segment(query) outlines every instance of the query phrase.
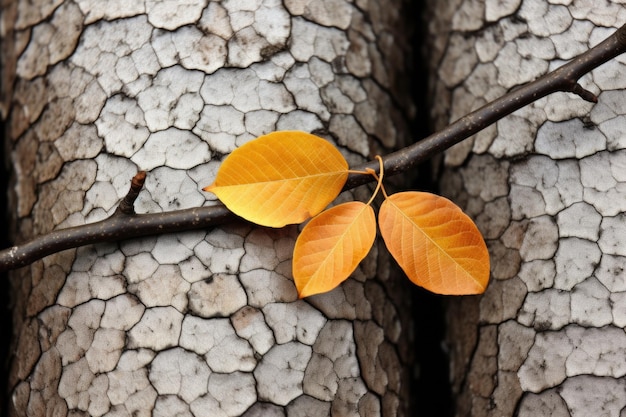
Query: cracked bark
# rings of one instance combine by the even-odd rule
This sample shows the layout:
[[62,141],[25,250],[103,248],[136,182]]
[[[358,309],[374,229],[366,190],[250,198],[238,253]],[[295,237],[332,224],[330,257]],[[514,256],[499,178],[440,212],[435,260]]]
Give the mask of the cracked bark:
[[[8,113],[8,138],[13,172],[13,238],[23,241],[54,229],[93,222],[111,215],[128,188],[128,181],[139,168],[149,173],[135,206],[138,212],[155,212],[209,205],[200,189],[211,181],[223,155],[255,136],[283,128],[313,131],[337,144],[352,165],[407,144],[407,122],[413,111],[404,91],[406,42],[400,5],[335,0],[323,4],[292,1],[214,2],[150,1],[132,4],[81,0],[61,2],[9,2],[4,8],[8,64],[2,76],[15,79],[13,91],[3,91],[3,112]],[[105,243],[62,252],[10,273],[14,303],[14,354],[9,378],[11,415],[228,415],[267,416],[328,415],[409,415],[407,381],[411,361],[407,294],[387,255],[375,248],[353,277],[334,292],[299,302],[290,275],[290,255],[297,229],[268,230],[234,223],[207,231],[184,232],[117,243]]]
[[[492,258],[492,282],[483,296],[448,300],[448,316],[453,388],[458,399],[457,416],[558,416],[623,415],[626,404],[624,357],[626,350],[623,308],[625,253],[624,248],[624,137],[617,125],[626,120],[624,62],[622,58],[591,72],[581,80],[582,86],[600,95],[596,106],[567,94],[557,94],[539,100],[447,152],[441,186],[444,193],[461,203],[476,221],[487,239]],[[595,43],[626,21],[626,10],[617,2],[515,0],[482,2],[459,0],[452,2],[430,2],[434,17],[429,30],[433,38],[431,67],[434,71],[432,116],[440,127],[508,90],[552,69]]]
[[[588,413],[590,409],[593,413],[607,411],[600,408],[606,406],[612,412],[619,409],[622,399],[619,396],[621,381],[616,384],[606,378],[593,378],[611,376],[618,379],[623,371],[610,359],[622,352],[619,333],[611,330],[604,333],[587,332],[580,329],[614,325],[622,326],[621,310],[612,303],[620,304],[621,282],[613,276],[621,270],[620,237],[622,228],[621,207],[615,207],[612,199],[620,193],[622,154],[616,127],[621,122],[621,113],[593,114],[580,122],[572,118],[572,124],[564,120],[576,116],[578,109],[565,115],[559,107],[563,104],[550,98],[535,105],[534,112],[538,107],[546,114],[522,111],[495,126],[495,136],[492,130],[447,154],[449,166],[463,165],[456,173],[448,173],[446,180],[452,191],[461,183],[465,186],[464,195],[457,195],[459,199],[466,201],[469,210],[473,210],[492,246],[492,253],[504,261],[494,265],[494,276],[499,279],[492,284],[492,290],[466,315],[470,324],[472,320],[486,323],[478,333],[478,341],[471,342],[476,335],[470,327],[463,330],[470,341],[460,353],[462,355],[471,355],[474,346],[477,347],[465,380],[459,386],[469,387],[472,406],[483,412],[485,403],[489,408],[503,403],[495,393],[522,384],[525,392],[540,393],[536,399],[532,394],[522,396],[521,413],[533,413],[534,408],[547,405],[558,413],[564,411],[563,404],[572,409],[572,415]],[[242,245],[223,246],[223,235],[212,240],[207,237],[165,237],[153,244],[150,242],[140,249],[122,248],[122,257],[151,253],[152,257],[137,259],[133,276],[126,276],[119,272],[125,268],[112,249],[110,252],[104,251],[77,269],[71,266],[72,272],[84,273],[71,276],[73,287],[62,296],[60,304],[54,304],[49,295],[61,287],[62,274],[71,267],[61,268],[60,274],[48,272],[64,265],[54,258],[32,268],[38,275],[31,282],[34,286],[31,301],[34,300],[34,309],[29,305],[28,318],[36,316],[44,324],[27,322],[25,333],[41,331],[60,316],[64,321],[70,312],[78,317],[71,325],[74,334],[64,335],[67,338],[81,339],[78,344],[79,348],[67,351],[70,362],[65,379],[66,384],[59,389],[63,396],[74,396],[70,401],[82,404],[105,393],[109,400],[120,393],[107,389],[111,381],[102,374],[77,387],[67,385],[69,379],[80,376],[86,366],[95,373],[102,372],[117,363],[122,371],[129,364],[155,362],[164,368],[149,378],[152,384],[161,386],[164,393],[172,389],[179,389],[173,395],[183,396],[180,392],[183,381],[175,375],[184,372],[180,370],[191,362],[192,372],[199,371],[204,375],[204,365],[194,366],[194,355],[188,356],[184,349],[154,359],[154,355],[136,355],[134,351],[123,362],[118,352],[128,336],[132,347],[142,346],[140,339],[153,331],[153,327],[165,324],[169,331],[163,333],[163,339],[149,334],[146,339],[152,348],[159,349],[179,343],[174,337],[178,331],[184,334],[179,325],[181,311],[188,304],[198,311],[209,311],[209,315],[229,314],[232,299],[213,297],[209,307],[205,298],[212,296],[198,286],[190,290],[186,284],[196,284],[186,278],[193,277],[188,269],[186,275],[181,274],[187,282],[169,278],[179,273],[173,265],[190,255],[199,258],[195,250],[196,245],[208,246],[214,255],[220,251],[235,252]],[[620,10],[587,9],[581,1],[573,5],[567,12],[558,5],[553,8],[540,2],[526,2],[521,8],[518,2],[494,3],[463,2],[451,18],[454,30],[440,70],[443,82],[440,92],[451,90],[457,107],[453,108],[463,115],[465,106],[480,104],[481,98],[496,94],[499,85],[508,89],[523,81],[528,74],[510,71],[519,64],[522,69],[530,70],[531,78],[545,67],[540,60],[562,59],[573,53],[565,44],[557,32],[564,29],[567,37],[576,35],[568,28],[589,29],[590,34],[593,25],[616,24],[621,21]],[[16,136],[22,153],[37,155],[38,160],[25,158],[26,171],[37,180],[30,184],[26,181],[17,188],[27,211],[38,205],[32,197],[34,187],[60,177],[60,189],[76,195],[86,190],[80,188],[83,181],[94,181],[89,171],[94,164],[85,163],[77,166],[76,171],[62,172],[62,163],[93,157],[87,155],[98,147],[98,141],[88,137],[87,150],[71,148],[77,136],[85,133],[82,129],[100,116],[86,112],[84,107],[78,107],[81,112],[67,113],[62,108],[75,102],[88,103],[78,90],[54,95],[50,100],[60,107],[46,107],[48,102],[31,93],[40,91],[44,81],[44,73],[64,60],[43,50],[41,62],[33,62],[33,56],[47,43],[38,38],[30,44],[35,51],[26,52],[19,68],[25,77],[21,81],[34,77],[33,79],[19,85],[32,102],[22,103],[13,115],[18,134]],[[165,166],[180,170],[178,156],[168,148],[165,132],[183,142],[182,147],[191,153],[204,147],[194,136],[185,134],[190,128],[195,136],[199,135],[189,123],[178,119],[191,108],[191,113],[198,112],[198,102],[193,94],[198,88],[197,74],[188,75],[195,89],[181,91],[181,85],[176,85],[177,70],[166,71],[155,70],[153,74],[148,67],[143,67],[142,74],[154,76],[147,87],[163,87],[158,93],[144,94],[141,103],[123,97],[112,104],[108,111],[114,115],[109,119],[96,123],[97,135],[119,125],[114,119],[121,116],[132,127],[142,126],[137,122],[137,111],[144,114],[144,126],[147,129],[148,137],[141,136],[147,131],[139,129],[139,143],[120,140],[123,132],[115,132],[100,139],[110,139],[106,146],[119,149],[120,156],[128,155],[156,171]],[[17,25],[27,25],[55,14],[41,30],[44,38],[50,33],[62,33],[59,37],[73,39],[77,27],[79,31],[85,22],[92,23],[105,16],[107,21],[117,19],[106,11],[92,9],[83,23],[76,16],[63,17],[56,15],[58,10],[76,10],[72,6],[44,11],[42,16],[35,15],[17,21]],[[206,67],[207,62],[198,62],[190,52],[183,50],[186,43],[166,31],[177,31],[181,23],[171,23],[164,10],[150,4],[150,24],[162,25],[165,30],[157,33],[167,45],[160,45],[160,57],[167,62],[167,49],[174,49],[183,66],[202,66],[203,71],[210,73],[212,67]],[[28,403],[33,411],[42,406],[42,395],[48,400],[54,394],[48,385],[56,383],[54,371],[42,379],[40,374],[33,377],[30,389],[40,390],[32,395],[33,403]],[[93,193],[86,201],[91,205],[81,216],[93,215],[97,218],[103,214],[93,214],[97,208],[109,211],[117,199],[102,199],[107,196],[107,184],[87,189]],[[117,298],[110,309],[133,307],[136,314],[143,316],[130,324],[123,324],[118,328],[118,322],[122,322],[119,311],[105,320],[102,311],[102,304],[94,301],[107,301],[107,308],[112,297]],[[234,291],[234,299],[239,300],[244,292],[229,286],[228,275],[232,273],[238,261],[229,261],[216,255],[223,262],[224,274],[210,274],[206,279],[211,285],[214,281],[224,288]],[[308,355],[308,350],[296,344],[280,354],[268,354],[268,363],[275,367],[275,362],[286,364],[291,369],[293,359]],[[490,22],[498,22],[499,26],[494,32],[501,30],[508,35],[503,38],[499,33],[486,33],[487,42],[477,40],[473,46],[471,37],[463,32],[483,30],[481,19],[475,18],[477,10],[479,15],[483,13]],[[97,84],[89,81],[88,76],[72,71],[71,76],[78,76],[80,86],[81,81],[89,85],[82,92],[92,100],[99,95],[98,85],[110,87],[119,80],[104,77]],[[96,269],[103,267],[108,272],[105,277],[114,277],[101,288],[96,281],[80,288],[80,278],[93,278],[93,269],[99,257],[106,257],[109,264],[101,263]],[[44,221],[64,219],[78,211],[74,205],[54,205],[53,199],[46,202],[51,213],[45,213]],[[27,353],[33,358],[46,356],[45,363],[54,369],[59,361],[48,341]],[[617,393],[613,398],[598,396],[598,390],[590,390],[591,402],[599,400],[603,405],[580,403],[572,393],[575,390],[584,390],[593,384],[610,394]],[[243,367],[230,373],[240,376],[237,385],[249,386],[250,376],[245,353],[236,362]],[[221,108],[237,101],[234,93],[223,103],[204,104],[202,112],[208,107],[212,112],[221,112],[227,120],[236,113]],[[379,385],[381,376],[377,359],[376,368],[363,371],[364,378],[371,383],[368,386],[375,393],[381,390]],[[128,292],[136,295],[142,292],[149,301],[114,297],[119,294],[119,275],[129,283]],[[317,102],[300,101],[296,104],[318,115],[322,126],[332,112],[325,113]],[[614,76],[601,75],[599,80],[594,78],[591,85],[601,86],[604,91],[623,87],[619,83],[615,86]],[[290,93],[297,92],[296,96],[316,90],[306,83],[290,80],[286,85]],[[388,345],[364,347],[357,356],[363,362],[371,362],[368,353],[389,350]],[[369,334],[379,337],[380,330],[368,328],[369,321],[354,326],[354,336]],[[253,316],[262,321],[266,313],[247,305],[229,317],[243,317],[249,306]],[[246,61],[255,58],[241,57],[241,38],[230,45],[235,53],[227,59]],[[209,391],[212,396],[222,385],[229,386],[223,376],[215,376],[213,383],[209,380]],[[213,157],[228,151],[220,148],[221,140],[207,138]],[[329,127],[332,132],[357,119],[346,118],[343,112],[335,119],[334,128]],[[231,33],[211,19],[219,19],[220,13],[207,16],[214,33]],[[247,331],[239,322],[232,324],[240,338],[250,338],[257,331]],[[582,128],[587,129],[594,124],[601,130],[601,137],[591,134],[577,140]],[[255,405],[254,411],[282,413],[279,405]],[[587,342],[601,334],[610,336],[608,339],[616,343],[594,345]],[[215,405],[215,397],[202,397],[200,408],[224,406],[220,403]],[[500,134],[505,135],[507,132],[523,133],[516,137],[509,148]],[[120,15],[117,18],[130,18],[143,10],[116,10]],[[198,34],[191,29],[179,31],[184,39],[198,39]],[[352,57],[346,61],[351,63],[353,74],[368,70],[354,65],[361,62]],[[607,96],[609,105],[603,112],[618,107],[618,96]],[[88,413],[102,415],[101,401],[89,406]],[[288,5],[308,19],[315,13],[305,8],[298,9],[294,4]],[[294,404],[316,404],[315,398],[305,396],[294,401]],[[367,407],[376,407],[377,396],[368,396],[362,401]],[[210,366],[209,353],[189,339],[185,342],[205,353],[202,354]],[[166,112],[171,110],[176,114],[163,125],[164,109],[158,107],[165,103]],[[155,207],[175,207],[180,202],[155,201]],[[586,354],[577,356],[568,349],[571,346],[582,346]],[[265,349],[258,339],[249,341],[257,353]],[[175,410],[179,405],[175,397],[162,400]],[[193,9],[182,7],[181,14],[197,17]],[[32,131],[23,122],[32,116],[36,126]],[[162,381],[160,375],[173,376],[174,386]],[[358,144],[345,145],[354,152],[365,152]],[[359,45],[358,36],[348,33],[350,44]],[[168,249],[180,243],[185,247],[175,253],[169,253]],[[166,97],[170,87],[181,96],[173,99]],[[140,89],[131,94],[134,99],[144,92],[138,83],[132,87]],[[563,140],[557,148],[550,139],[555,134]],[[436,111],[446,111],[446,93],[441,96],[444,100]],[[306,71],[294,73],[295,79],[306,80]],[[321,378],[311,379],[311,375],[305,376],[311,385],[320,384]],[[153,96],[158,95],[164,101],[150,107]],[[520,313],[519,304],[508,302],[524,297],[524,305]],[[42,111],[46,111],[47,122],[36,121]],[[328,364],[329,359],[312,355],[313,360]],[[25,49],[24,34],[22,33],[22,42],[14,45],[17,49]],[[63,72],[49,77],[55,81],[63,80]],[[504,191],[502,182],[492,180],[491,175],[498,175],[504,179]],[[529,149],[526,137],[535,135],[532,146]],[[273,103],[259,101],[259,105],[268,106],[276,111]],[[55,279],[41,284],[40,279],[44,275]],[[20,385],[20,395],[25,395],[28,386]],[[260,381],[265,375],[260,370],[254,377]],[[563,345],[562,349],[551,349],[556,341]],[[37,144],[37,141],[54,142],[54,146]],[[516,25],[529,25],[516,34]],[[536,359],[545,357],[554,358],[554,363]],[[498,369],[497,383],[492,380],[494,369]],[[191,164],[198,163],[197,155],[190,156]],[[164,292],[159,292],[162,280],[167,283]],[[523,67],[529,59],[536,67]],[[597,167],[610,167],[610,175]],[[46,305],[45,312],[37,310],[37,305]],[[20,214],[27,222],[30,211]],[[43,159],[48,163],[42,169],[38,165]],[[221,366],[213,361],[211,372]],[[565,335],[549,332],[565,329]],[[517,359],[509,360],[509,352],[517,355]],[[265,331],[261,326],[258,331],[267,335],[273,331]],[[469,156],[469,148],[475,154],[486,154],[481,156]],[[59,123],[48,129],[51,119]],[[230,404],[229,409],[239,409],[237,404]],[[323,20],[330,18],[323,13],[318,17]],[[100,62],[94,64],[106,68],[108,64]],[[210,133],[222,132],[222,125]],[[186,300],[179,295],[183,293],[191,295]],[[246,239],[246,232],[238,233],[239,237]],[[320,410],[331,408],[329,401]],[[464,71],[472,74],[464,81]],[[238,33],[240,36],[250,36],[250,32]],[[77,57],[90,62],[95,58]],[[254,111],[249,108],[243,112],[247,115]],[[114,182],[112,177],[99,182]],[[590,376],[588,378],[569,378],[572,376]],[[80,214],[71,220],[80,222]],[[551,42],[556,52],[551,56]],[[82,310],[85,301],[91,306]],[[115,85],[109,93],[116,95]],[[264,340],[272,346],[272,338]],[[488,79],[486,86],[479,79]],[[576,19],[568,20],[568,13]],[[493,346],[500,346],[502,354]],[[345,395],[353,395],[342,388]],[[547,29],[536,22],[547,24]],[[87,174],[76,178],[76,173]],[[61,164],[55,150],[61,155]],[[59,48],[67,52],[66,45]],[[606,298],[611,297],[607,308]],[[585,41],[589,35],[580,36]],[[435,58],[438,48],[433,48]],[[28,225],[23,230],[37,226]],[[168,365],[178,363],[173,369]],[[550,388],[544,393],[546,383]],[[83,9],[90,6],[81,3]],[[96,317],[96,323],[88,321]],[[545,370],[537,373],[537,367]],[[112,372],[109,378],[117,378]],[[370,381],[376,375],[376,383]],[[318,73],[309,71],[309,76]],[[279,256],[279,265],[284,259]],[[98,320],[104,323],[101,329]],[[287,379],[294,375],[288,372]],[[86,388],[89,396],[83,395]],[[241,100],[237,106],[245,105]],[[603,38],[603,34],[597,35],[597,38]],[[337,138],[343,135],[335,132]],[[317,397],[324,395],[317,391]],[[204,385],[200,375],[200,385]],[[582,258],[575,255],[583,253]],[[72,120],[78,121],[77,127]],[[340,23],[334,23],[343,29]],[[119,114],[115,113],[122,106]]]

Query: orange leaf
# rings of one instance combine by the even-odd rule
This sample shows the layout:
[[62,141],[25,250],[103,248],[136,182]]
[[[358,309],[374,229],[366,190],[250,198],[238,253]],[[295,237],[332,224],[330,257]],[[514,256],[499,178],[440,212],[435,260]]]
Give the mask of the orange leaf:
[[323,212],[311,220],[303,229],[296,242],[293,259],[293,276],[300,298],[332,290],[342,282],[348,278],[372,247],[376,234],[376,223],[373,208],[361,202],[355,201],[338,205]]
[[202,190],[213,192],[234,213],[250,221],[264,226],[281,227],[287,224],[299,223],[319,213],[339,194],[348,176],[348,164],[339,151],[329,142],[316,136],[301,131],[281,131],[268,134],[251,141],[233,151],[223,162],[218,171],[215,182]]
[[481,234],[471,219],[449,200],[432,194],[420,192],[403,192],[389,196],[380,207],[379,222],[382,236],[390,252],[405,272],[411,281],[434,293],[453,295],[477,294],[485,291],[489,278],[489,254]]

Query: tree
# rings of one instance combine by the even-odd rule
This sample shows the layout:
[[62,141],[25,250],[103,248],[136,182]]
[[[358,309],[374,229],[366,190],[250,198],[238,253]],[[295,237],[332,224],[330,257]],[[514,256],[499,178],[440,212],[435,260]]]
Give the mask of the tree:
[[[442,191],[462,204],[477,221],[490,246],[493,280],[484,296],[449,300],[448,317],[453,386],[458,399],[457,416],[563,416],[620,415],[626,404],[623,358],[626,351],[624,311],[624,255],[623,134],[625,77],[623,59],[606,64],[581,80],[581,85],[600,95],[595,106],[569,94],[553,94],[502,120],[446,154],[446,168],[442,180]],[[597,43],[625,21],[624,7],[616,2],[553,2],[528,0],[500,2],[459,1],[445,14],[442,2],[432,2],[434,43],[432,48],[433,86],[437,100],[433,102],[433,115],[440,126],[553,68]],[[452,29],[448,37],[437,37],[448,23]]]
[[[112,213],[138,168],[150,172],[136,205],[138,212],[156,212],[211,204],[200,188],[209,184],[223,156],[240,144],[269,131],[295,128],[320,134],[337,144],[353,165],[406,144],[412,108],[404,92],[406,38],[400,4],[333,2],[323,4],[267,0],[238,2],[51,2],[43,5],[21,2],[6,4],[7,47],[5,78],[10,78],[8,134],[15,177],[13,237],[20,242],[52,230],[99,220]],[[270,231],[237,222],[215,228],[84,247],[53,255],[10,274],[14,300],[15,355],[9,377],[11,415],[292,415],[392,415],[405,412],[408,402],[407,379],[411,360],[407,298],[384,252],[374,251],[352,279],[335,292],[299,301],[289,274],[289,259],[297,227]]]
[[[247,129],[275,113],[271,127],[289,126],[291,113],[306,111],[313,115],[297,119],[298,127],[331,135],[358,162],[369,150],[341,134],[351,120],[375,140],[367,145],[383,148],[389,133],[402,136],[395,108],[385,99],[401,100],[396,81],[388,79],[376,64],[402,68],[394,58],[382,54],[396,51],[385,47],[392,24],[374,5],[345,6],[353,13],[352,28],[332,19],[345,15],[287,2],[286,9],[296,17],[289,17],[280,4],[265,3],[249,10],[225,10],[237,6],[212,3],[205,8],[181,7],[173,15],[161,4],[148,3],[145,10],[89,8],[87,4],[61,6],[15,21],[16,92],[10,122],[18,173],[34,173],[33,180],[18,174],[18,231],[28,236],[56,227],[107,216],[123,192],[119,173],[134,171],[132,164],[147,164],[157,183],[145,185],[152,198],[138,208],[156,210],[186,204],[186,200],[166,201],[168,195],[195,195],[197,187],[186,193],[188,183],[202,180],[226,150],[218,147],[229,137],[231,146],[249,138],[236,127]],[[399,335],[403,312],[384,260],[370,261],[339,292],[310,301],[318,310],[289,298],[289,282],[284,278],[285,248],[293,238],[294,229],[271,234],[237,222],[207,233],[181,233],[81,249],[51,256],[12,276],[22,303],[17,305],[18,351],[11,382],[16,411],[64,413],[68,407],[97,415],[155,408],[155,414],[176,412],[213,413],[219,408],[229,414],[295,415],[303,410],[316,414],[403,412],[402,361],[411,358]],[[510,321],[481,328],[477,351],[468,368],[460,410],[486,411],[485,402],[513,411],[501,398],[516,386],[502,383],[489,392],[489,369],[494,369],[493,348],[495,339],[501,349],[524,346],[506,339],[522,327]],[[471,199],[456,189],[458,201],[467,200],[470,213],[477,215],[475,203],[490,217],[503,203],[497,187],[476,184],[472,171],[498,170],[518,162],[472,157],[461,175],[447,174],[450,185],[464,181]],[[480,220],[495,254],[537,249],[530,240],[551,227],[505,215],[506,225]],[[519,287],[516,278],[505,284],[497,280],[481,302],[465,298],[469,334],[474,332],[476,311],[504,316],[508,309],[488,309],[490,301]],[[207,46],[210,52],[225,46],[220,65],[242,66],[243,70],[208,68],[215,60],[199,62],[184,48],[190,45]],[[475,69],[475,63],[455,59],[457,45],[471,37],[452,36],[442,68],[452,68],[452,76]],[[541,396],[524,395],[519,411],[529,413],[540,400],[558,404],[555,390]],[[275,37],[262,24],[270,22],[280,34],[279,16],[287,19],[292,41]],[[458,7],[457,30],[473,30],[465,20],[478,2]],[[516,380],[509,361],[497,359],[495,367],[499,379]],[[359,19],[365,6],[375,19],[370,22],[374,35],[368,48],[367,23]],[[77,49],[62,42],[47,44],[47,33],[66,32],[52,40],[79,40]],[[34,29],[29,44],[23,42],[24,28],[42,19],[46,22]],[[177,149],[189,150],[185,158],[179,158],[166,139],[178,137]],[[217,91],[204,85],[220,73],[223,83]],[[525,237],[518,249],[509,245],[515,231]],[[77,134],[90,139],[85,147],[71,147]],[[353,107],[330,88],[339,77],[347,83],[336,86]],[[366,52],[373,65],[363,68],[357,54]],[[197,35],[196,20],[200,29],[218,31],[214,37]],[[494,266],[494,277],[503,281],[502,262]],[[471,195],[472,185],[496,196]],[[30,92],[47,83],[52,87],[39,96]],[[142,138],[137,142],[125,142],[127,130]],[[216,159],[203,160],[201,151],[205,145]],[[157,194],[174,183],[178,193]],[[281,61],[285,46],[294,60]],[[504,227],[509,234],[490,233],[492,228]],[[199,244],[215,255],[201,257]],[[594,95],[577,86],[579,95],[588,98]],[[316,42],[297,43],[313,33]],[[528,6],[517,11],[520,15],[537,10]],[[155,56],[161,69],[149,67]],[[262,108],[247,107],[256,98]],[[296,317],[287,327],[279,320]],[[390,114],[374,124],[371,117]],[[458,87],[446,77],[446,88]],[[340,59],[322,55],[332,50]],[[312,324],[318,337],[309,339]],[[495,153],[497,137],[488,151]],[[346,298],[334,304],[337,293]],[[211,126],[215,120],[230,122]]]

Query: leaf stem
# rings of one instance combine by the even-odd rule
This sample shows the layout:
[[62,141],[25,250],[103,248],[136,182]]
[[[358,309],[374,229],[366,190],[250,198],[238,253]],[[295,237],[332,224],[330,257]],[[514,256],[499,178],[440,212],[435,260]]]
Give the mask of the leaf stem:
[[371,169],[367,168],[363,170],[353,170],[349,169],[346,171],[350,174],[363,175],[370,175],[372,174]]
[[[377,195],[382,186],[382,182],[384,175],[384,165],[382,157],[380,155],[376,155],[376,159],[380,162],[379,163],[380,176],[377,175],[375,171],[369,170],[368,172],[375,177],[377,181],[377,185],[370,199],[367,203],[367,205],[371,205],[371,204]],[[386,193],[383,186],[382,188],[386,199]]]

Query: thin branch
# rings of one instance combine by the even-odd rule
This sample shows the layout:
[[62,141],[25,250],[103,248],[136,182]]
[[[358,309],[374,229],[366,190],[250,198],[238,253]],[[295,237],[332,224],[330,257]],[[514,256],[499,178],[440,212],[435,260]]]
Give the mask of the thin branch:
[[[408,171],[421,162],[428,159],[494,123],[513,112],[543,97],[556,92],[571,92],[590,102],[597,102],[597,97],[577,83],[582,76],[626,51],[626,24],[604,41],[566,64],[534,81],[516,89],[462,118],[440,131],[415,144],[383,157],[385,175],[395,175]],[[151,214],[135,214],[133,204],[143,185],[145,174],[140,172],[133,180],[129,193],[112,216],[99,222],[50,232],[18,246],[0,251],[0,272],[25,266],[48,255],[64,250],[90,244],[122,240],[137,237],[213,227],[240,219],[221,204],[206,207]],[[353,174],[349,178],[343,190],[348,190],[372,181],[373,176]],[[354,170],[379,172],[378,161],[371,161],[354,168]]]
[[139,214],[125,214],[120,209],[107,219],[94,223],[53,231],[20,245],[0,251],[0,272],[25,266],[48,255],[65,250],[90,244],[117,241],[137,237],[207,228],[234,221],[238,218],[223,205],[219,204],[214,206],[172,211],[161,213]]
[[130,191],[127,194],[119,204],[117,211],[118,211],[124,214],[131,215],[135,214],[134,204],[145,182],[146,176],[147,175],[145,171],[139,171],[133,178],[131,181]]
[[[597,102],[597,97],[591,92],[583,88],[578,82],[582,76],[626,51],[626,24],[601,43],[553,71],[504,95],[456,121],[442,130],[412,145],[384,157],[386,175],[390,176],[405,172],[424,161],[460,142],[517,110],[543,97],[556,92],[568,92],[576,94],[586,101]],[[371,179],[367,176],[351,175],[343,189],[350,189],[366,183]],[[353,168],[356,170],[379,169],[377,160]]]

